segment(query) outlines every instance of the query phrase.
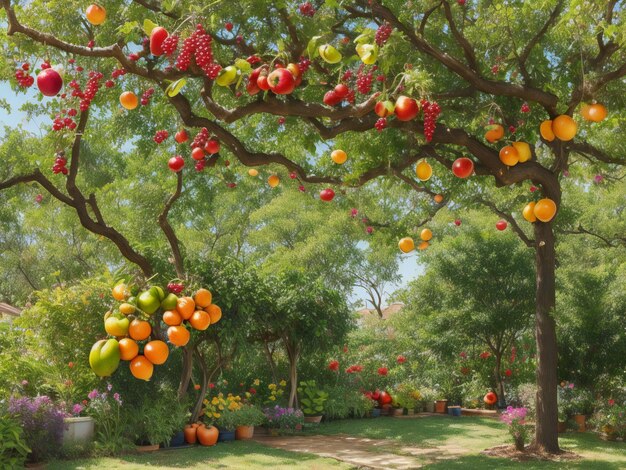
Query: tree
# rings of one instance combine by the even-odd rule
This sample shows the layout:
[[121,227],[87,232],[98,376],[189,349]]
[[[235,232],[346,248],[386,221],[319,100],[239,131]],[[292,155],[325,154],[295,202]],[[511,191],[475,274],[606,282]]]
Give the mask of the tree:
[[[477,184],[463,185],[478,194],[491,183],[481,176],[489,176],[498,188],[530,181],[561,207],[561,174],[573,165],[603,165],[610,174],[625,162],[619,155],[618,139],[602,140],[602,129],[617,128],[615,119],[589,127],[574,140],[547,140],[536,137],[540,121],[563,113],[571,116],[581,103],[597,98],[616,110],[622,98],[619,82],[626,73],[624,51],[619,34],[624,21],[616,12],[617,0],[600,2],[548,1],[537,7],[526,2],[510,6],[482,2],[460,5],[447,0],[412,2],[413,8],[399,0],[384,2],[356,0],[340,7],[329,1],[311,19],[298,17],[292,2],[239,1],[237,12],[222,2],[211,6],[193,1],[173,5],[150,2],[117,3],[109,5],[126,24],[106,25],[100,30],[75,28],[82,15],[68,9],[64,2],[32,2],[23,7],[12,6],[10,0],[2,0],[10,46],[28,55],[41,52],[61,62],[70,54],[84,58],[83,62],[108,68],[116,61],[129,76],[127,83],[149,83],[165,92],[172,81],[185,77],[190,81],[182,93],[166,97],[186,127],[207,129],[244,166],[278,165],[295,174],[301,183],[361,186],[378,177],[397,177],[422,194],[432,193],[403,172],[423,156],[437,162],[437,172],[450,167],[455,157],[468,153],[474,159]],[[377,72],[370,68],[353,68],[364,90],[349,106],[331,107],[319,104],[325,91],[313,83],[335,83],[346,62],[333,65],[315,59],[304,81],[308,86],[284,99],[269,93],[241,100],[211,79],[220,67],[206,62],[204,67],[170,67],[167,59],[150,57],[136,26],[149,16],[173,31],[190,34],[191,19],[204,15],[217,19],[210,27],[216,59],[222,64],[233,63],[238,57],[254,56],[267,63],[278,57],[282,62],[296,61],[307,48],[312,58],[322,40],[348,39],[339,49],[352,55],[348,44],[355,39],[371,42],[361,53],[365,62],[375,60],[374,33],[365,28],[385,24],[378,42],[388,35],[387,23],[394,31],[377,58],[383,75],[373,91],[367,83]],[[554,220],[534,223],[532,239],[509,212],[506,218],[524,242],[536,250],[536,338],[539,358],[536,445],[550,452],[558,452],[556,390],[557,345],[553,311],[555,303],[555,253]],[[85,196],[76,186],[82,137],[88,113],[83,111],[77,126],[65,191],[38,169],[9,162],[0,190],[24,183],[38,183],[63,204],[73,208],[86,229],[110,239],[128,260],[138,265],[147,277],[154,273],[150,262],[125,236],[105,223],[95,196]],[[426,112],[425,121],[389,119],[381,122],[371,113],[378,99],[372,92],[379,89],[396,99],[401,92],[442,103],[445,119],[431,134],[433,110]],[[490,117],[515,129],[511,138],[538,142],[529,162],[508,167],[498,158],[498,149],[475,135]],[[350,173],[343,176],[308,157],[319,149],[320,139],[333,139],[352,155],[366,155],[352,166]],[[296,122],[281,140],[289,154],[278,152],[276,139],[268,138],[277,115]],[[184,263],[176,235],[167,226],[167,217],[159,218],[180,275]],[[150,134],[148,124],[130,117],[119,131]],[[453,196],[463,184],[444,175],[431,185],[445,185]],[[26,25],[29,16],[45,21],[45,32]],[[236,34],[222,28],[219,23],[225,17],[239,26]],[[80,46],[87,38],[97,38],[95,47]],[[247,76],[251,68],[239,61],[240,70]],[[520,112],[532,111],[519,126]],[[305,124],[318,133],[304,135]],[[324,38],[306,47],[320,32]],[[132,49],[140,61],[128,57]],[[374,127],[388,127],[380,135]],[[324,52],[327,62],[337,62]]]

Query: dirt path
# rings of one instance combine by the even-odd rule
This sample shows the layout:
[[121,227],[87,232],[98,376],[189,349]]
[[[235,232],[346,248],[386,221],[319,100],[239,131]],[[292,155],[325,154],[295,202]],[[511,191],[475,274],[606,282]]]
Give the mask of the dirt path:
[[290,451],[309,453],[325,457],[333,458],[361,468],[378,469],[391,469],[404,470],[421,468],[425,464],[440,460],[457,458],[467,453],[466,449],[452,445],[432,447],[412,447],[390,440],[365,438],[346,435],[338,435],[328,436],[318,435],[316,436],[295,436],[283,437],[255,436],[254,440],[262,444],[272,447]]

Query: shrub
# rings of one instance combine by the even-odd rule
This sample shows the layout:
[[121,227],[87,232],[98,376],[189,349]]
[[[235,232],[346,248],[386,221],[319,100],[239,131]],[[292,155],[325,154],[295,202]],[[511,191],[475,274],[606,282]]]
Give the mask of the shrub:
[[178,402],[174,392],[163,390],[159,390],[157,394],[151,396],[157,399],[146,400],[142,403],[132,422],[132,428],[134,433],[134,437],[137,443],[154,445],[167,443],[175,433],[182,430],[187,417],[187,413]]
[[324,414],[325,404],[329,397],[327,393],[318,388],[315,380],[310,380],[308,381],[302,381],[297,389],[298,393],[302,395],[301,399],[302,409],[305,415],[314,416]]
[[500,419],[508,425],[508,429],[513,439],[517,451],[523,451],[528,435],[528,427],[525,420],[527,413],[526,408],[514,408],[509,406],[502,414]]
[[612,399],[604,400],[596,404],[596,410],[590,421],[591,425],[597,428],[597,430],[616,437],[622,437],[622,439],[626,439],[626,405],[621,405],[617,403]]
[[243,405],[242,407],[234,412],[236,419],[236,426],[258,426],[262,424],[265,420],[265,416],[263,412],[257,407],[252,405]]
[[23,397],[10,399],[7,411],[19,424],[23,430],[26,442],[31,450],[30,460],[37,462],[47,460],[58,454],[62,441],[64,425],[64,412],[58,407],[46,396],[38,396],[34,398]]
[[531,383],[527,383],[523,384],[520,384],[517,389],[517,397],[521,405],[527,409],[527,415],[530,417],[534,417],[536,414],[536,395],[537,389],[535,384]]
[[282,431],[294,431],[299,424],[301,426],[304,422],[304,416],[302,411],[292,408],[283,408],[277,405],[273,408],[268,408],[264,410],[267,425],[271,428],[278,429]]
[[23,468],[24,464],[31,449],[27,446],[23,430],[15,419],[8,415],[0,416],[0,468],[7,469],[14,469]]
[[122,411],[122,399],[119,393],[113,391],[112,386],[109,384],[105,393],[95,389],[88,394],[89,401],[85,411],[86,414],[94,418],[96,435],[95,448],[98,454],[108,455],[112,455],[133,446],[128,438],[130,433]]

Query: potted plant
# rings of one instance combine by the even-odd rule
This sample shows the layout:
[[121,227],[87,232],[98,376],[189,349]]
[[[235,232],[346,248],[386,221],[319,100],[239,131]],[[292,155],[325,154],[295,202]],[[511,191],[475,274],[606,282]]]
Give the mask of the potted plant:
[[227,408],[223,410],[220,414],[220,416],[216,419],[214,424],[218,428],[219,432],[218,442],[235,441],[235,434],[238,423],[237,412],[238,410],[231,410]]
[[320,423],[323,416],[324,409],[324,405],[328,398],[328,393],[318,388],[315,380],[301,381],[297,390],[301,397],[300,401],[303,412],[305,416],[305,422],[314,423]]
[[80,404],[75,404],[68,410],[64,421],[63,444],[79,443],[83,443],[92,441],[94,437],[95,421],[91,416],[81,416],[85,410],[84,406]]
[[589,391],[581,389],[576,389],[571,398],[571,411],[578,428],[578,432],[586,432],[586,416],[592,412],[592,399],[591,394]]
[[255,406],[251,405],[243,405],[242,407],[234,412],[236,419],[235,439],[240,440],[244,440],[251,439],[254,434],[254,427],[262,424],[265,420],[265,416],[261,410]]
[[558,422],[558,433],[564,433],[567,429],[567,422],[571,414],[571,406],[572,404],[574,384],[564,381],[563,380],[557,388],[557,400]]
[[24,466],[27,458],[31,450],[27,445],[23,430],[18,420],[5,413],[5,410],[0,409],[0,468],[20,468]]
[[265,409],[264,412],[266,420],[266,424],[272,436],[276,436],[282,433],[292,433],[301,430],[304,422],[304,415],[302,411],[292,408],[284,408],[277,405],[275,407]]
[[616,404],[614,400],[610,399],[606,403],[604,402],[598,405],[590,422],[597,428],[600,433],[600,437],[604,440],[615,440],[619,437],[626,438],[626,406]]
[[173,400],[169,413],[172,422],[173,434],[167,442],[166,440],[163,447],[182,447],[185,443],[185,439],[184,428],[188,418],[189,414],[187,410],[187,406],[177,400]]
[[435,402],[436,394],[434,390],[430,388],[424,387],[420,389],[420,394],[422,398],[422,402],[424,406],[424,411],[431,413],[435,413]]
[[132,421],[132,427],[138,452],[151,452],[159,449],[160,445],[169,442],[172,436],[181,429],[182,423],[179,414],[172,413],[172,395],[161,392],[156,400],[145,400],[141,405]]
[[402,410],[407,409],[407,415],[413,415],[416,407],[419,402],[421,396],[419,392],[414,386],[409,383],[401,383],[397,388],[394,394],[394,401]]

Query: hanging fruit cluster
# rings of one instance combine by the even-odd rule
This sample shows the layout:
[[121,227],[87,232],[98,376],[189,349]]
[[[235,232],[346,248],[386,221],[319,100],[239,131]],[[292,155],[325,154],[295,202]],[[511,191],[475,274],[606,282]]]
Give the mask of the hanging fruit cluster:
[[152,377],[155,365],[163,365],[169,356],[169,347],[164,341],[160,340],[153,330],[154,324],[158,330],[161,324],[156,315],[159,311],[163,311],[162,320],[169,328],[167,332],[169,342],[175,346],[185,346],[190,338],[190,332],[182,322],[187,321],[192,328],[205,331],[210,324],[218,322],[222,314],[220,307],[211,303],[212,297],[207,289],[199,289],[193,297],[179,297],[172,292],[166,293],[160,286],[153,286],[134,297],[126,284],[120,283],[113,288],[112,295],[118,303],[104,315],[104,328],[110,338],[97,341],[92,347],[89,357],[90,366],[96,375],[103,377],[111,376],[118,368],[121,361],[129,361],[129,369],[135,378],[148,381]]

